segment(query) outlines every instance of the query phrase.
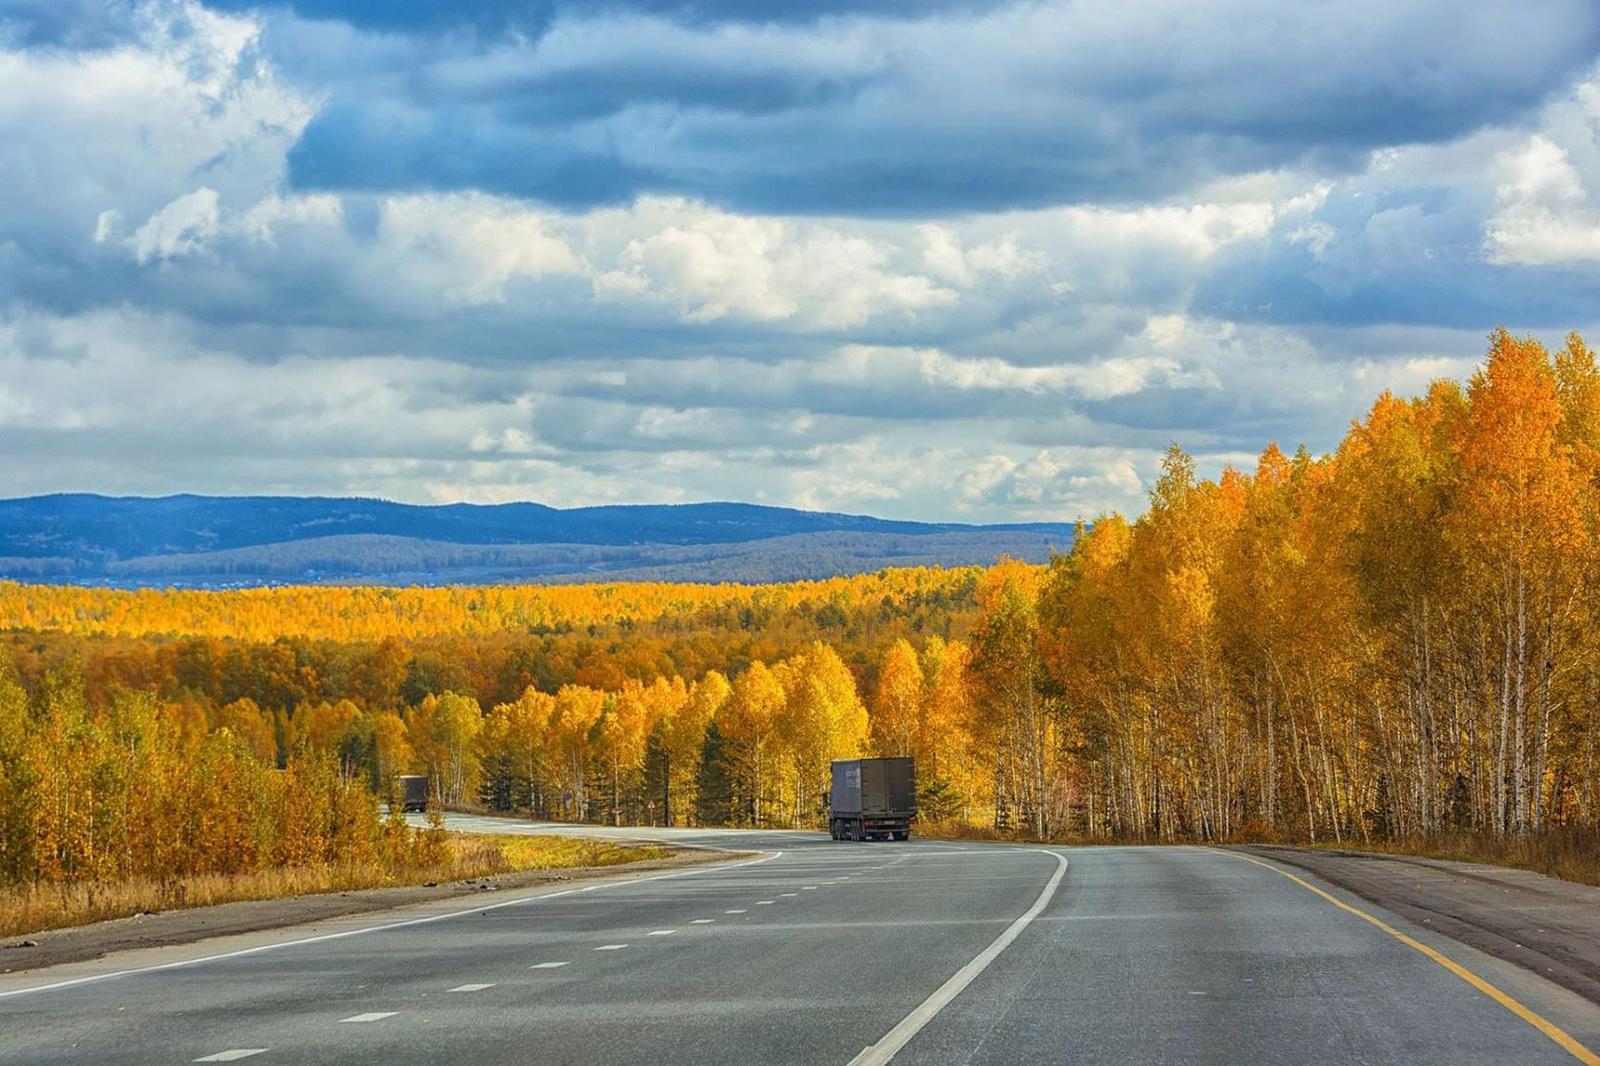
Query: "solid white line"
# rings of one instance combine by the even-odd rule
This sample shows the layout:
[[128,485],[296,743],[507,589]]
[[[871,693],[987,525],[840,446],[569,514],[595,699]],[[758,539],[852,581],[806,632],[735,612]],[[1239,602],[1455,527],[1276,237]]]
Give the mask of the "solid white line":
[[340,1023],[368,1023],[377,1021],[394,1016],[398,1012],[370,1012],[355,1015],[340,1020]]
[[531,965],[529,969],[537,970],[542,969],[552,969],[562,967],[570,964],[566,961],[555,961],[551,962],[544,962]]
[[447,991],[451,993],[467,993],[480,991],[494,986],[494,983],[470,983],[454,987]]
[[612,944],[598,946],[592,950],[597,951],[613,951],[625,949],[629,944],[624,943]]
[[196,1062],[230,1062],[260,1054],[269,1049],[263,1048],[244,1048],[227,1050],[192,1060]]
[[1055,893],[1068,868],[1067,860],[1059,854],[1039,849],[1027,849],[1052,856],[1059,864],[1048,883],[1029,909],[1020,916],[983,951],[959,970],[875,1044],[865,1049],[850,1062],[849,1066],[884,1066],[926,1025],[997,958],[1046,907]]
[[432,923],[570,895],[583,891],[693,876],[718,870],[725,871],[766,862],[782,856],[785,852],[778,850],[750,860],[724,865],[700,867],[690,870],[610,882],[581,889],[569,889],[552,893],[517,898],[457,911],[308,937],[190,959],[81,977],[31,987],[0,992],[0,999],[65,988],[112,979],[193,966],[270,951]]

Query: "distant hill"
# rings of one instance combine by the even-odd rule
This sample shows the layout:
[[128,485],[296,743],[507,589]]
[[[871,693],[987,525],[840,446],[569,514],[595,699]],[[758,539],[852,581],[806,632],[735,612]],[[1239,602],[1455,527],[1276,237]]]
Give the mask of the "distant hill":
[[1002,554],[1038,561],[1071,545],[1070,524],[1034,523],[981,526],[953,523],[923,523],[734,503],[554,508],[534,503],[422,506],[359,498],[174,496],[157,498],[64,494],[0,500],[0,577],[20,580],[141,586],[150,585],[223,586],[309,582],[424,584],[594,580],[772,581],[817,578],[896,566],[985,564]]

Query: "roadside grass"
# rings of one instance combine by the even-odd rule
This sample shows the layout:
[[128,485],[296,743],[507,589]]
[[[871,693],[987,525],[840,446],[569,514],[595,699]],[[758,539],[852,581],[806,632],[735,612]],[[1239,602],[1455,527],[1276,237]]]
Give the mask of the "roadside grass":
[[573,837],[451,834],[446,842],[446,861],[431,865],[397,868],[378,863],[325,864],[287,868],[274,868],[238,874],[208,874],[157,881],[142,880],[111,883],[61,882],[0,890],[0,935],[17,935],[148,913],[232,902],[277,899],[310,894],[460,881],[521,872],[610,866],[662,858],[669,853],[666,848]]
[[1476,863],[1531,871],[1571,882],[1600,886],[1600,834],[1558,828],[1531,835],[1496,837],[1468,834],[1453,834],[1386,841],[1347,841],[1341,844],[1319,841],[1317,847],[1332,850],[1363,851]]

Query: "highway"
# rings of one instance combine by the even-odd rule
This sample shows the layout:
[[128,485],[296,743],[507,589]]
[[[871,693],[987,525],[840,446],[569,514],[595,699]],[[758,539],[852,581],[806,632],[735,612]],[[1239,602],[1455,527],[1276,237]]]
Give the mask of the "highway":
[[[0,1064],[221,1062],[284,1063],[696,1063],[898,1064],[1137,1063],[1600,1063],[1600,1008],[1550,983],[1277,865],[1205,848],[1049,848],[932,842],[837,844],[816,833],[658,831],[659,838],[761,852],[736,863],[462,900],[418,917],[383,913],[328,933],[277,933],[247,947],[198,945],[130,962],[116,959],[0,980]],[[456,828],[483,828],[476,819],[455,817]],[[583,834],[648,832],[571,828]],[[494,829],[534,829],[496,820]]]

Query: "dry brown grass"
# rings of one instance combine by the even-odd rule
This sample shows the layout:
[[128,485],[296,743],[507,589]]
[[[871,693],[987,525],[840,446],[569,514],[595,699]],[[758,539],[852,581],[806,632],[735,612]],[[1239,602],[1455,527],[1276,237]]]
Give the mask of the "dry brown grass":
[[626,846],[599,840],[566,837],[454,835],[449,838],[450,861],[439,865],[395,870],[379,864],[322,865],[272,869],[236,875],[208,874],[166,881],[130,881],[110,884],[56,883],[0,891],[0,935],[13,935],[171,909],[349,890],[455,881],[523,871],[605,866],[656,859],[668,854],[664,847]]
[[1342,845],[1320,842],[1318,846],[1342,850],[1368,851],[1478,863],[1527,870],[1582,884],[1600,885],[1600,834],[1561,829],[1526,836],[1497,838],[1472,834],[1456,834],[1388,841],[1347,841]]

